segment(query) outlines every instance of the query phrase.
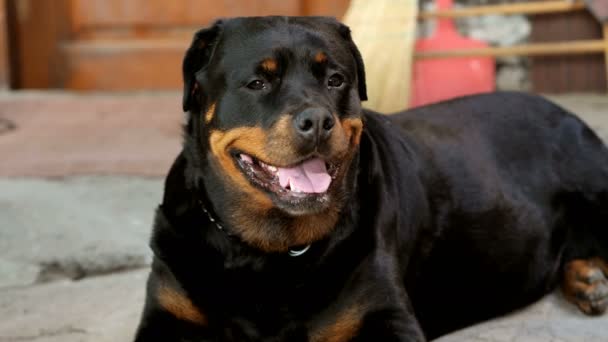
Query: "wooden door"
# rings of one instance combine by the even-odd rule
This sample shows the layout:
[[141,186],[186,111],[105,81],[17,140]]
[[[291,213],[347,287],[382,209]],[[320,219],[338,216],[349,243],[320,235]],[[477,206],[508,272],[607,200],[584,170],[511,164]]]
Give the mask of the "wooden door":
[[181,86],[181,60],[194,31],[220,17],[271,15],[331,15],[340,17],[345,11],[348,4],[348,0],[332,1],[308,0],[182,0],[178,1],[150,0],[8,0],[8,15],[15,17],[13,29],[16,39],[14,68],[17,75],[16,88],[63,88],[81,90],[153,90],[176,89]]

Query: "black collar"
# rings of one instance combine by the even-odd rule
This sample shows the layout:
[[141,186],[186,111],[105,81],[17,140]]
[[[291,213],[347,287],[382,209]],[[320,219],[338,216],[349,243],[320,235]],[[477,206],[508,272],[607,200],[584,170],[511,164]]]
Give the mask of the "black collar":
[[[213,223],[217,229],[225,233],[229,237],[233,236],[229,232],[225,230],[223,225],[219,221],[219,220],[215,218],[205,205],[202,200],[199,199],[199,204],[201,208],[205,213],[212,224]],[[306,253],[311,246],[310,244],[298,249],[294,249],[290,248],[288,251],[288,255],[292,257],[297,257],[302,255]]]

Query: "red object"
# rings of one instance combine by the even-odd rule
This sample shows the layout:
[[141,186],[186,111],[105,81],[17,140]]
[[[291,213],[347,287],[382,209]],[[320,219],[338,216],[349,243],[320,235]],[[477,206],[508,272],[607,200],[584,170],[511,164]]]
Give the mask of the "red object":
[[[414,63],[413,72],[412,107],[418,106],[469,94],[493,91],[495,87],[495,60],[491,57],[463,57],[458,58],[421,59]],[[432,37],[418,40],[415,46],[416,51],[442,51],[449,50],[488,47],[486,43],[460,36],[456,29],[452,20],[448,19],[439,19],[436,31]],[[452,0],[437,0],[438,8],[443,10],[452,8]]]

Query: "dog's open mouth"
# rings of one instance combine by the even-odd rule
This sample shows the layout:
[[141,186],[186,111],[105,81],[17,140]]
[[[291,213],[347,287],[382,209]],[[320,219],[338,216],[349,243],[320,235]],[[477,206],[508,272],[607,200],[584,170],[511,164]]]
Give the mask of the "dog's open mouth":
[[279,167],[265,163],[249,155],[239,152],[236,156],[238,164],[244,173],[252,183],[279,196],[283,199],[294,199],[312,197],[320,197],[326,194],[337,174],[338,168],[335,164],[331,164],[318,157],[314,157],[288,167]]

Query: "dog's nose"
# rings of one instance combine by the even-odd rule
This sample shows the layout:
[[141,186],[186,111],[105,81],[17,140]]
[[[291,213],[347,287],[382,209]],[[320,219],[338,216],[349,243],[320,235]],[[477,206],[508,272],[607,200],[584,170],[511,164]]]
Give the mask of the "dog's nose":
[[332,115],[328,110],[320,108],[310,108],[301,112],[295,116],[294,121],[295,130],[299,136],[307,141],[315,143],[325,140],[331,135],[331,132],[335,124],[335,121]]

